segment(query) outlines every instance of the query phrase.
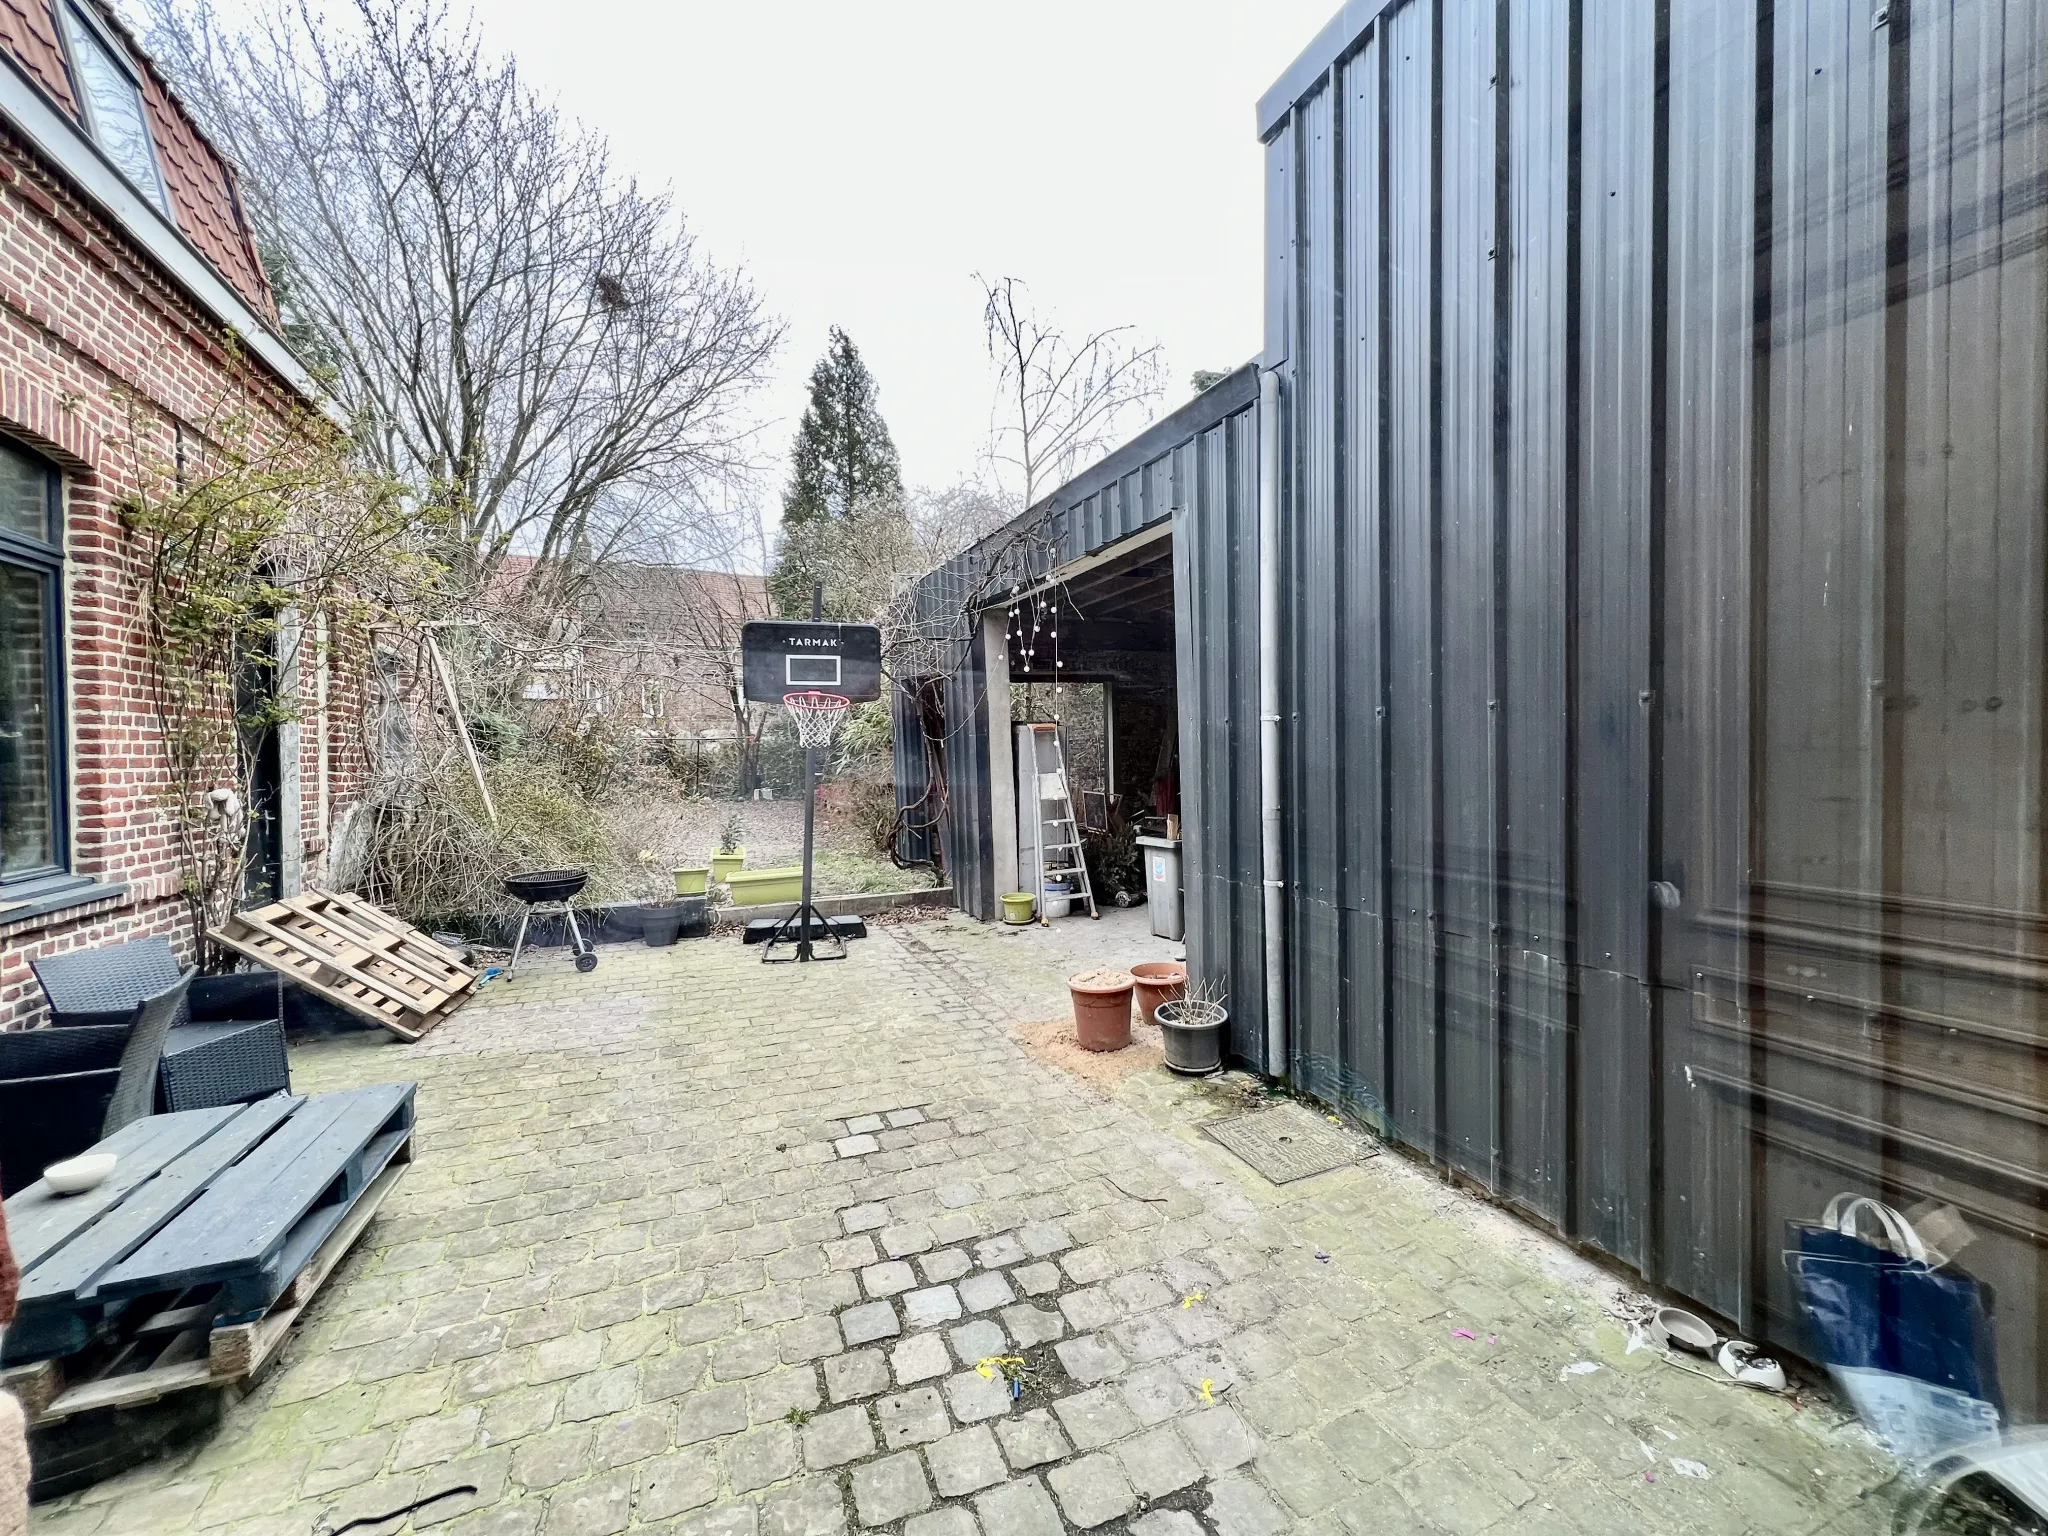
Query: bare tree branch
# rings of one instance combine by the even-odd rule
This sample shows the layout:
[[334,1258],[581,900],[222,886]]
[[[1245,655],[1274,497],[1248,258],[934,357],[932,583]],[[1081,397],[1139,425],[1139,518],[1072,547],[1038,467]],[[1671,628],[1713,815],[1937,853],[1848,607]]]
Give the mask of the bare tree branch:
[[274,0],[240,32],[227,31],[211,8],[142,0],[151,48],[207,128],[244,170],[246,199],[293,339],[325,368],[380,468],[445,506],[482,580],[513,549],[569,569],[652,511],[677,515],[697,499],[649,501],[650,486],[712,480],[744,459],[748,426],[738,411],[781,337],[744,275],[702,257],[666,195],[651,194],[614,172],[605,140],[568,122],[524,83],[511,60],[487,58],[473,25],[453,23],[438,0],[357,0],[339,23],[302,0]]
[[1026,509],[1113,445],[1136,417],[1147,413],[1163,392],[1163,357],[1157,344],[1140,344],[1129,326],[1097,331],[1075,340],[1033,307],[1025,284],[1014,278],[989,279],[976,274],[985,294],[984,319],[986,343],[1000,380],[988,456],[999,477],[1019,488]]

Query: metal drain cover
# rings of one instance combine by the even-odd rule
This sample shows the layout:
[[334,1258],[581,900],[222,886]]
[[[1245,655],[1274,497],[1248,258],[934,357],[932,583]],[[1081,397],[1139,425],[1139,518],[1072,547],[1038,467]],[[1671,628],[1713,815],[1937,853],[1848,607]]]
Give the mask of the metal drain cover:
[[1200,1129],[1273,1183],[1283,1184],[1355,1163],[1356,1149],[1338,1130],[1300,1106],[1291,1104],[1204,1124]]

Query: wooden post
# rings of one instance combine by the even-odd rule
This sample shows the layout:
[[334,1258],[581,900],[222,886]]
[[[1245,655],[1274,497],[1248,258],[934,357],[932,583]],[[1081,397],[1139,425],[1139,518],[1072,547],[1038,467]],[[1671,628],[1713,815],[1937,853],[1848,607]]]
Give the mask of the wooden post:
[[433,632],[430,628],[424,632],[425,643],[447,697],[457,733],[494,829],[499,828],[499,819],[453,683],[452,676]]

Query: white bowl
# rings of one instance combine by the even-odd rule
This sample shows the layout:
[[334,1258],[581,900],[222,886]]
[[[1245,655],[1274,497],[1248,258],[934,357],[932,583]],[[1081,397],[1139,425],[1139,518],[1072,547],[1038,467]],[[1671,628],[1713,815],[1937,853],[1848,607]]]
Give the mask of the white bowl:
[[112,1153],[87,1153],[50,1166],[43,1171],[43,1177],[57,1193],[69,1195],[89,1191],[109,1177],[115,1169],[118,1157]]
[[1721,1341],[1717,1333],[1705,1320],[1681,1308],[1667,1306],[1658,1308],[1654,1316],[1652,1328],[1653,1336],[1666,1345],[1698,1354],[1711,1356]]

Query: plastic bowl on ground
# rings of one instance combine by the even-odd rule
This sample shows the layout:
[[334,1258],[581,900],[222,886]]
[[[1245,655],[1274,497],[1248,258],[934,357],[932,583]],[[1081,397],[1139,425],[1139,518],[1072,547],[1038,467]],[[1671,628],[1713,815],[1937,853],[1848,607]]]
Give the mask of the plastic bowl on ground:
[[1653,1338],[1671,1347],[1711,1357],[1721,1341],[1715,1329],[1703,1319],[1681,1307],[1665,1306],[1657,1309],[1652,1322]]

